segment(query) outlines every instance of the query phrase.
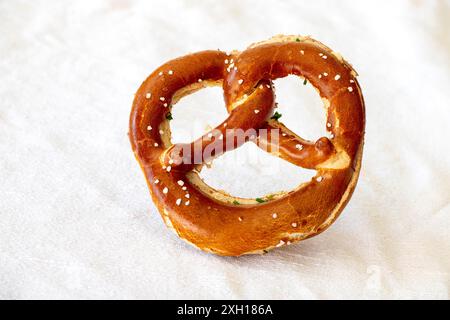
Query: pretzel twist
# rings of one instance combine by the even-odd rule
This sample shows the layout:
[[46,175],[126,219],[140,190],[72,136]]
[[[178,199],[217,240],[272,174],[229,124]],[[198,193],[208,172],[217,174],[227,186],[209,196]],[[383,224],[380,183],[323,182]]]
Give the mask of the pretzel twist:
[[[153,199],[167,226],[173,229],[181,238],[203,250],[221,255],[237,255],[265,252],[270,249],[313,236],[325,230],[338,216],[350,198],[358,178],[362,154],[365,120],[364,102],[355,72],[339,55],[319,42],[308,37],[278,36],[267,41],[255,44],[244,51],[229,54],[219,51],[203,51],[167,62],[156,70],[145,80],[136,93],[130,118],[130,141],[136,157],[144,173]],[[233,197],[208,186],[199,178],[198,173],[202,165],[250,140],[263,149],[298,166],[317,170],[316,176],[309,182],[302,184],[292,191],[265,198],[263,204],[256,200]],[[271,81],[291,74],[305,78],[317,89],[325,105],[327,116],[326,128],[332,138],[322,137],[315,142],[308,141],[293,133],[280,122],[271,118],[275,105],[275,97]],[[222,85],[229,117],[214,129],[190,144],[171,144],[168,120],[172,106],[182,97],[209,85]],[[257,136],[239,140],[229,132],[254,129]],[[259,135],[261,127],[269,130],[266,136]],[[271,139],[275,132],[279,140]]]

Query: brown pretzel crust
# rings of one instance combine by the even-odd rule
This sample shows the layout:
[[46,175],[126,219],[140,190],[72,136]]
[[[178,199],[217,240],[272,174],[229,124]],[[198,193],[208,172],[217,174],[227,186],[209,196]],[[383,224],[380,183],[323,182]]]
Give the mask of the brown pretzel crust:
[[[203,250],[222,255],[238,255],[264,252],[269,249],[313,236],[323,231],[335,220],[350,198],[356,185],[361,163],[365,119],[363,98],[353,70],[340,56],[318,42],[309,38],[287,36],[258,44],[240,53],[234,52],[231,56],[219,51],[206,51],[173,60],[160,67],[147,78],[136,93],[130,120],[130,140],[137,159],[143,169],[153,200],[167,225],[175,231],[181,238]],[[165,118],[171,107],[179,98],[211,83],[219,83],[223,80],[225,102],[231,116],[216,128],[225,134],[224,122],[230,128],[277,128],[286,135],[280,135],[280,148],[277,155],[297,165],[317,169],[317,175],[310,181],[289,192],[266,198],[267,202],[259,203],[254,199],[236,198],[215,190],[204,184],[193,167],[185,163],[177,164],[171,162],[170,128]],[[273,110],[274,97],[270,80],[293,74],[306,78],[319,92],[324,101],[327,112],[327,129],[335,138],[321,138],[315,143],[305,141],[274,120],[268,120]],[[271,140],[259,137],[254,141],[262,147]],[[214,143],[224,143],[215,139],[202,144],[203,149]],[[231,68],[223,61],[232,59],[236,68]],[[257,107],[262,111],[256,114],[252,111]],[[302,151],[297,148],[298,143],[303,146]]]

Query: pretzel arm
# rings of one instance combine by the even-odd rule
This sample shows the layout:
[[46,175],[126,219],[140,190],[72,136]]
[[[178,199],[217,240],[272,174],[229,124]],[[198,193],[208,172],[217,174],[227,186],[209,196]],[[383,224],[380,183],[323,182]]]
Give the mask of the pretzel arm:
[[188,171],[193,169],[197,165],[208,163],[227,152],[237,148],[257,135],[260,127],[264,125],[273,112],[274,106],[274,94],[270,87],[265,86],[259,86],[233,109],[227,119],[219,125],[191,143],[185,144],[176,144],[170,147],[163,155],[163,162],[166,166],[171,165],[174,170]]
[[266,131],[259,131],[262,132],[267,132],[267,134],[258,136],[255,142],[260,148],[273,154],[295,165],[308,169],[316,169],[318,165],[330,159],[336,152],[335,148],[331,141],[328,138],[324,137],[319,138],[315,143],[304,139],[294,133],[290,130],[282,123],[275,120],[269,120],[265,125]]

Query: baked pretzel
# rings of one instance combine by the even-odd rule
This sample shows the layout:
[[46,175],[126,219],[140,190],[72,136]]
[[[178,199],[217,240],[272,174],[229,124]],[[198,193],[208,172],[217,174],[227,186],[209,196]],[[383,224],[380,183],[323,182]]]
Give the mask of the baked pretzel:
[[[341,56],[316,40],[299,36],[277,36],[267,41],[254,44],[242,52],[205,51],[192,54],[167,62],[157,69],[145,80],[136,93],[130,118],[130,141],[136,157],[145,175],[152,198],[167,226],[175,231],[179,237],[203,250],[221,255],[235,256],[254,253],[264,253],[271,249],[314,236],[326,229],[338,216],[350,198],[356,184],[361,166],[365,121],[364,100],[353,69]],[[234,197],[210,187],[201,180],[198,174],[202,166],[225,152],[238,147],[250,140],[263,149],[296,165],[317,170],[316,177],[289,192],[283,192],[255,199],[249,199]],[[272,80],[291,74],[304,78],[316,88],[323,100],[327,116],[326,128],[331,138],[322,137],[315,142],[308,141],[293,133],[274,117],[275,99]],[[229,118],[191,144],[171,144],[169,121],[172,106],[182,97],[210,85],[222,85]],[[258,134],[239,139],[229,133],[237,130],[254,130]],[[269,129],[264,137],[258,133],[261,128]],[[275,132],[278,138],[275,142],[271,137]]]

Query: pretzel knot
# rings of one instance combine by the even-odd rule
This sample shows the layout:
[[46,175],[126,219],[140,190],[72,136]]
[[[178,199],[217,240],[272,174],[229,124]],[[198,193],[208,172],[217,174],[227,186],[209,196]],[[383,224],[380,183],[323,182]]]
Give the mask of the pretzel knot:
[[[237,255],[266,252],[270,249],[314,236],[326,229],[338,216],[350,198],[357,181],[361,163],[365,121],[364,101],[353,69],[341,56],[319,42],[308,37],[278,36],[267,41],[258,43],[241,52],[204,51],[188,55],[165,63],[151,74],[142,84],[136,94],[130,118],[130,141],[136,157],[144,173],[153,199],[167,226],[171,228],[184,240],[203,250],[221,255]],[[200,179],[198,173],[202,166],[223,154],[238,147],[250,140],[264,150],[298,166],[317,170],[316,177],[291,191],[255,199],[236,198],[211,188]],[[274,117],[275,99],[272,81],[291,74],[304,78],[317,89],[324,103],[327,117],[326,127],[330,138],[322,137],[313,143],[303,139],[288,129]],[[190,144],[171,144],[169,123],[172,106],[182,97],[210,85],[222,85],[229,117],[218,126]]]

